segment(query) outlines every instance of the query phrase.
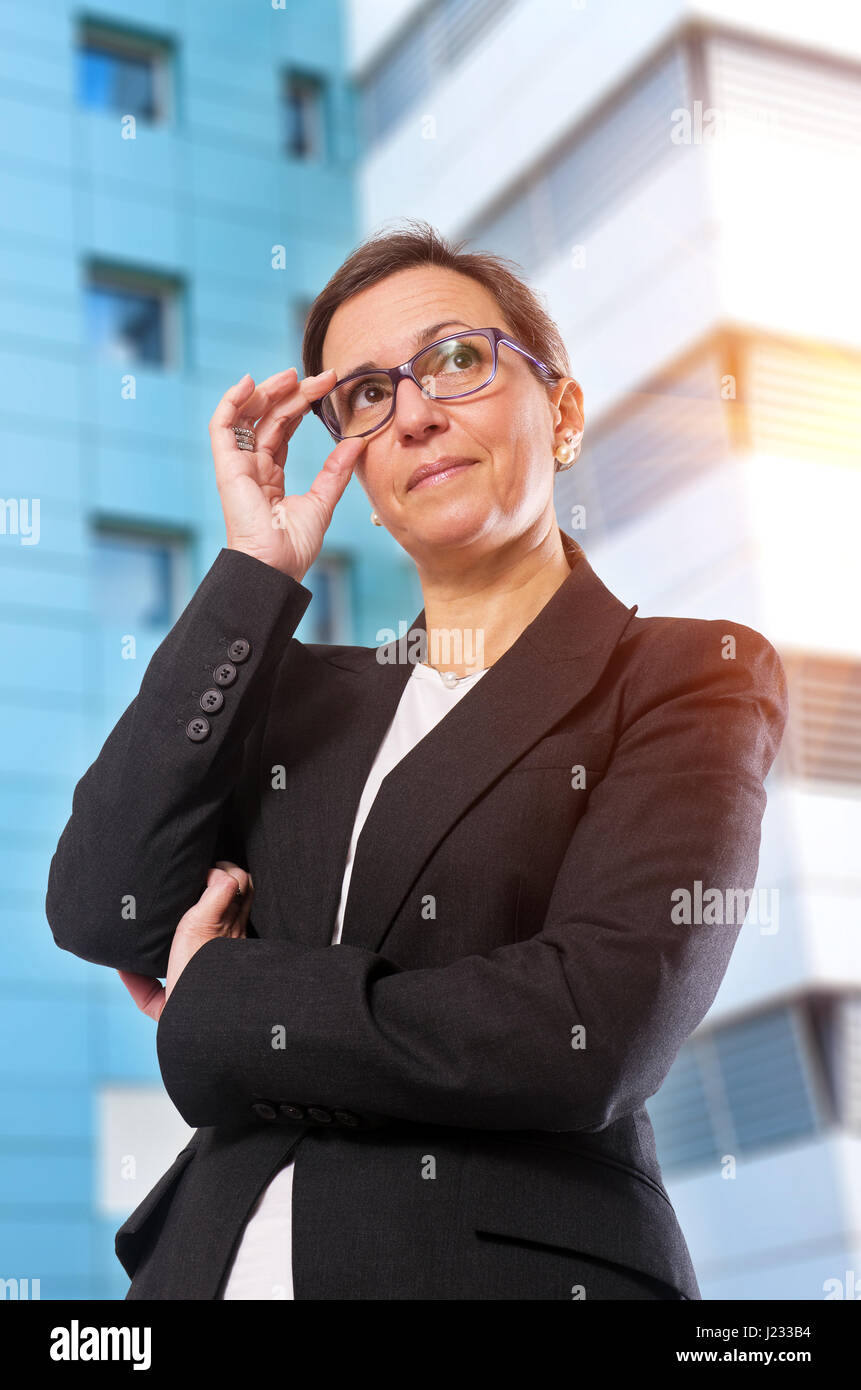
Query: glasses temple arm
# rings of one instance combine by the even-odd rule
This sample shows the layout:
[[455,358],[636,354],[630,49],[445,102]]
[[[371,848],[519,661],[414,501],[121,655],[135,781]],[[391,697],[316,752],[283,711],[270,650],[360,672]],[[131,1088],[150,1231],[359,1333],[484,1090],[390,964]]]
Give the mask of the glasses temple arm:
[[498,345],[503,343],[518,352],[528,360],[534,363],[542,371],[549,381],[557,381],[559,379],[546,364],[512,340],[501,335],[498,340]]

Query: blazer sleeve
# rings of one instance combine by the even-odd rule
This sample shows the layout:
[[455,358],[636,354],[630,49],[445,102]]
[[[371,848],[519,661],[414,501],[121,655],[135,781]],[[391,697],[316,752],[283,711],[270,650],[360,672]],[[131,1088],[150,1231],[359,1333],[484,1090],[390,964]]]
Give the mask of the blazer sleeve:
[[[207,872],[216,858],[231,857],[230,799],[242,766],[245,738],[268,702],[278,665],[312,595],[293,578],[244,553],[223,547],[179,619],[153,654],[138,691],[74,790],[71,812],[50,864],[45,909],[56,944],[87,961],[164,978],[176,923],[204,892]],[[223,706],[207,716],[211,731],[201,742],[190,739],[187,724],[201,713],[200,694],[215,686],[213,671],[230,659],[228,648],[240,637],[250,646],[235,657],[235,681],[222,687]]]
[[[676,889],[715,888],[729,902],[734,889],[749,894],[756,878],[767,775],[778,749],[787,714],[786,680],[779,656],[763,636],[739,624],[669,619],[624,669],[623,713],[611,763],[594,789],[562,861],[545,918],[529,938],[435,968],[405,970],[377,953],[345,943],[319,948],[282,940],[214,939],[198,950],[181,975],[158,1021],[157,1050],[165,1087],[186,1122],[197,1127],[250,1121],[254,1100],[339,1108],[370,1117],[486,1129],[598,1130],[640,1107],[660,1086],[681,1046],[709,1009],[727,966],[742,921],[687,926],[676,921]],[[720,633],[736,634],[736,659],[723,659]]]

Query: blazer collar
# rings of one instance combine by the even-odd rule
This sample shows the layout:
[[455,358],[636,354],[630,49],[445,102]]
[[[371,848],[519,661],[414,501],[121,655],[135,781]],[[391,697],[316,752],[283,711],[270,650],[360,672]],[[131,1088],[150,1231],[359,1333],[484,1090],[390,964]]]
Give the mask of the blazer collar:
[[[516,641],[446,715],[383,779],[357,842],[340,941],[378,951],[407,894],[437,845],[483,791],[592,691],[637,607],[626,608],[594,573],[577,541],[561,532],[572,572]],[[290,710],[290,731],[270,725],[263,742],[261,772],[266,778],[274,763],[284,766],[288,793],[271,792],[264,798],[266,825],[279,836],[270,863],[277,864],[287,932],[310,945],[327,945],[331,941],[352,828],[366,778],[412,671],[410,633],[426,629],[424,608],[404,635],[380,648],[317,649],[343,678],[321,687],[318,666],[309,664],[299,682],[284,663],[271,708]]]

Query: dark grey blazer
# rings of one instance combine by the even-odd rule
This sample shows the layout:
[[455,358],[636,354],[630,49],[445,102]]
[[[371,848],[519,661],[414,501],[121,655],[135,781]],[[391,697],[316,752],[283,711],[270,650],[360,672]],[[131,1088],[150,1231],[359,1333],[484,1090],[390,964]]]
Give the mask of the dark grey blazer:
[[246,1218],[268,1180],[293,1155],[293,1280],[296,1299],[499,1299],[701,1297],[686,1244],[663,1184],[645,1101],[658,1090],[680,1048],[713,1003],[740,927],[674,923],[674,889],[752,890],[756,873],[767,776],[788,714],[785,676],[778,654],[761,634],[734,621],[636,617],[595,575],[578,543],[563,533],[572,573],[510,649],[385,778],[359,838],[340,945],[330,946],[351,830],[364,782],[412,669],[408,634],[382,648],[301,644],[292,635],[312,596],[306,587],[254,558],[222,548],[186,609],[151,659],[138,692],[75,789],[72,812],[51,862],[45,910],[57,945],[93,963],[165,977],[172,934],[219,857],[249,868],[256,888],[248,939],[209,941],[186,967],[157,1025],[157,1050],[165,1089],[196,1135],[116,1234],[117,1255],[132,1280],[127,1299],[218,1299]]

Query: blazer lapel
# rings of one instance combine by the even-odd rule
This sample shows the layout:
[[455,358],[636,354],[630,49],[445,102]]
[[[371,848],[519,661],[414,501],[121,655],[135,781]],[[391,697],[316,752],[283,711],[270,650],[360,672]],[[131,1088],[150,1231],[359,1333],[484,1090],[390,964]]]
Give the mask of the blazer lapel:
[[[562,532],[571,567],[571,574],[512,646],[422,740],[383,779],[357,843],[341,935],[342,942],[378,951],[403,901],[431,854],[451,827],[490,784],[592,690],[637,608],[623,605],[596,576],[578,543]],[[370,692],[361,707],[376,710],[362,736],[351,726],[350,736],[361,738],[361,755],[341,808],[353,814],[378,745],[412,669],[406,658],[409,631],[397,644],[399,661],[393,666],[380,665],[372,651],[364,674]],[[346,851],[342,857],[327,856],[324,874],[337,879],[339,893]],[[411,626],[426,632],[424,608]]]

